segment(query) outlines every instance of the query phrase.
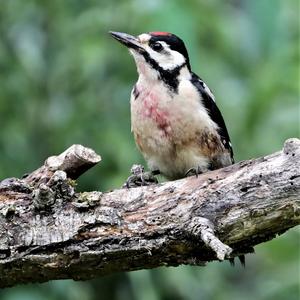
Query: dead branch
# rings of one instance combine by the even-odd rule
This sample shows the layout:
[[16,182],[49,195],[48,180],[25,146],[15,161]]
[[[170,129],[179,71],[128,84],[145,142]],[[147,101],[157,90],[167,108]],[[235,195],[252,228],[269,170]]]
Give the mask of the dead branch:
[[115,272],[185,264],[202,265],[211,260],[222,260],[253,251],[255,245],[271,239],[300,223],[300,139],[291,139],[286,142],[282,151],[260,158],[241,162],[229,167],[194,177],[152,186],[129,189],[121,189],[106,193],[97,192],[79,193],[74,192],[74,180],[101,159],[94,151],[75,144],[59,156],[48,158],[43,166],[23,179],[11,178],[0,181],[0,288],[28,282],[43,282],[55,279],[71,278],[77,280],[83,280]]

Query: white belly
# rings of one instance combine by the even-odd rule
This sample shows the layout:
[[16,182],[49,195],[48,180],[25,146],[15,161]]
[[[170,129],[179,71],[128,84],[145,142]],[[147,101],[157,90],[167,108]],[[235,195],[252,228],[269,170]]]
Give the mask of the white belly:
[[197,92],[193,85],[187,80],[180,84],[178,90],[181,97],[177,95],[163,94],[166,89],[162,86],[156,86],[148,87],[144,86],[138,82],[136,88],[139,95],[137,98],[131,97],[131,117],[132,129],[137,144],[148,163],[150,169],[157,169],[167,177],[173,179],[183,177],[189,168],[198,167],[204,170],[208,169],[210,159],[199,143],[201,135],[205,132],[213,131],[215,135],[217,129],[216,124],[209,118],[207,113],[200,100]]

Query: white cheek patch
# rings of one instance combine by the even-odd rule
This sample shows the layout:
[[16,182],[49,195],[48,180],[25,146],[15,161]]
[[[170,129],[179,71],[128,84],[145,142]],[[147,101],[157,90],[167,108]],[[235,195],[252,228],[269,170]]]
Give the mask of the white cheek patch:
[[[144,48],[148,54],[162,69],[167,70],[172,70],[179,66],[182,66],[186,61],[183,55],[177,51],[171,50],[168,44],[162,41],[158,41],[163,47],[162,51],[159,52],[152,49],[149,45],[149,41],[152,37],[148,34],[142,34],[138,36],[139,41],[142,43]],[[143,55],[132,49],[128,49],[133,56],[137,65],[138,71],[140,74],[144,74],[145,76],[153,78],[157,78],[158,74],[158,70],[153,69],[153,68],[145,59]]]
[[154,51],[151,47],[147,46],[147,51],[150,55],[159,65],[161,67],[166,70],[170,70],[182,65],[185,61],[185,60],[184,56],[180,53],[176,51],[170,49],[168,45],[164,42],[160,42],[164,49],[160,52]]
[[171,55],[173,58],[173,64],[177,66],[178,66],[182,65],[185,61],[185,60],[184,56],[180,53],[176,51],[171,50]]

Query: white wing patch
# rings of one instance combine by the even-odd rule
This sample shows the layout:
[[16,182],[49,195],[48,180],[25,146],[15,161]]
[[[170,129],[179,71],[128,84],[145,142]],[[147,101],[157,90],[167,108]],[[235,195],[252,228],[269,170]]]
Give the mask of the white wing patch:
[[215,98],[213,94],[209,88],[205,83],[205,82],[202,81],[205,92],[209,95],[214,102],[215,102]]

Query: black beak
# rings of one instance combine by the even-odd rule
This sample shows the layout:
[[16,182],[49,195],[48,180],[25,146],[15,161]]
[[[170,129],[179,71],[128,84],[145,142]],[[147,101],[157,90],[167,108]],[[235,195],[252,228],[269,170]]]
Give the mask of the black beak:
[[113,36],[112,37],[129,48],[133,49],[139,52],[145,51],[141,44],[137,38],[131,35],[124,33],[118,32],[114,32],[110,31],[109,33]]

